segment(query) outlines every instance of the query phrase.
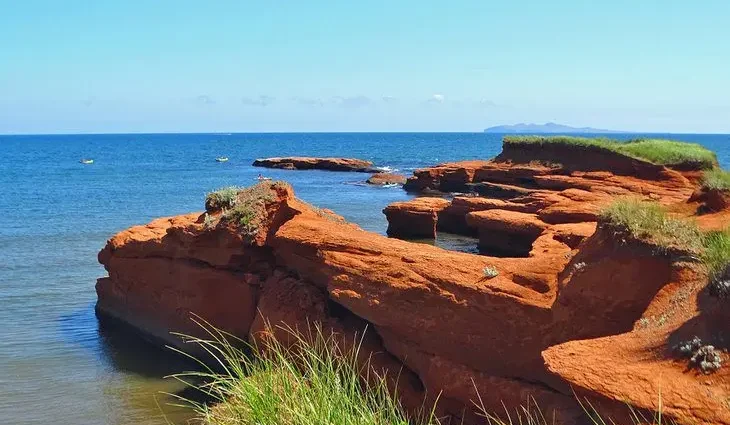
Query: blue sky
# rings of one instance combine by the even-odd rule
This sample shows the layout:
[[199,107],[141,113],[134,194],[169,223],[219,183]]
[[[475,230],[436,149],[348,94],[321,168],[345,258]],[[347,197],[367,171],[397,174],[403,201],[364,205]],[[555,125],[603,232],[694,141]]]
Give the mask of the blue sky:
[[531,1],[382,1],[352,2],[308,0],[287,2],[239,1],[83,1],[0,0],[0,133],[272,131],[478,131],[491,125],[553,121],[571,125],[639,131],[730,133],[730,2],[723,0],[686,1],[660,0],[594,2],[573,0]]

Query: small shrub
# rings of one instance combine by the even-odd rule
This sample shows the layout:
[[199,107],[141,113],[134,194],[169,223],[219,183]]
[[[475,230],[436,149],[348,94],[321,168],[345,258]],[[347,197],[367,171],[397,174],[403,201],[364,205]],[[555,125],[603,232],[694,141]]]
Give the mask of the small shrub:
[[644,201],[637,198],[624,198],[614,202],[600,212],[601,220],[640,240],[646,240],[664,249],[674,248],[684,250],[699,256],[703,251],[703,237],[697,225],[690,221],[673,217],[658,203]]
[[272,190],[286,183],[265,181],[246,188],[241,188],[233,186],[224,188],[208,194],[206,198],[206,209],[222,209],[221,219],[236,224],[246,237],[255,236],[265,214],[265,207],[268,202],[274,201],[275,197]]
[[496,277],[499,273],[497,269],[493,266],[485,266],[483,269],[483,274],[487,279],[491,279]]
[[206,212],[204,216],[204,223],[203,221],[204,228],[208,229],[213,228],[216,222],[215,218],[213,216]]
[[730,172],[723,170],[719,168],[714,168],[714,169],[703,172],[702,187],[705,189],[712,189],[724,191],[730,190]]
[[704,345],[699,337],[696,336],[690,340],[681,342],[675,347],[675,351],[681,356],[689,359],[690,366],[700,369],[705,374],[711,373],[717,370],[721,367],[722,361],[720,354],[712,345]]
[[230,186],[208,193],[206,196],[206,208],[215,209],[226,209],[233,208],[237,202],[238,193],[244,189],[234,186]]

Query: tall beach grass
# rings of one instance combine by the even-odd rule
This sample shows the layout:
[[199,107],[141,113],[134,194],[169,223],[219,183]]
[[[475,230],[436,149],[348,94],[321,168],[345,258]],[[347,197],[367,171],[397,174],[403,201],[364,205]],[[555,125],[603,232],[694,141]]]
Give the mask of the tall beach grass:
[[[390,390],[385,374],[376,374],[368,363],[359,362],[361,340],[356,339],[347,344],[352,349],[343,349],[342,336],[326,332],[315,323],[306,334],[284,327],[289,344],[285,345],[273,338],[266,338],[262,346],[241,348],[246,343],[200,320],[199,322],[210,338],[183,337],[190,343],[198,345],[209,355],[216,367],[184,353],[199,363],[204,371],[183,373],[172,377],[203,391],[215,404],[197,402],[172,394],[181,405],[194,409],[199,424],[212,425],[455,425],[454,419],[437,418],[435,406],[425,406],[418,415],[409,415]],[[504,408],[502,412],[489,412],[478,395],[471,407],[488,425],[561,425],[554,417],[540,408],[538,401],[531,399],[524,405],[512,410]],[[575,398],[585,414],[586,423],[597,425],[615,424],[611,419],[602,419],[590,401]],[[628,405],[628,414],[634,425],[651,425],[672,424],[662,418],[661,411],[653,417],[646,417]]]
[[[284,328],[290,344],[285,345],[274,338],[265,338],[261,346],[249,348],[252,355],[230,343],[231,336],[203,322],[210,339],[185,337],[189,342],[199,345],[213,358],[220,371],[215,371],[204,362],[198,361],[205,371],[180,374],[173,377],[194,386],[217,403],[212,405],[196,402],[173,395],[183,403],[193,408],[201,422],[208,425],[344,425],[349,424],[438,425],[433,411],[426,410],[418,417],[410,416],[390,392],[386,376],[378,374],[369,364],[362,365],[358,360],[361,339],[343,345],[342,335],[326,334],[318,324],[305,334]],[[350,346],[355,348],[345,350],[342,346]],[[204,384],[192,384],[202,380]]]
[[711,189],[725,191],[730,190],[730,172],[717,168],[716,169],[708,170],[703,173],[702,182],[702,187],[705,189]]

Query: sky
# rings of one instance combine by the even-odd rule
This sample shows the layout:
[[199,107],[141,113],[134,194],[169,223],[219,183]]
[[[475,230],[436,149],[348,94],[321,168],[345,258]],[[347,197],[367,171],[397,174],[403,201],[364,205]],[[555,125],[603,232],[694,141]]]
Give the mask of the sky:
[[320,1],[114,1],[0,0],[0,134],[45,133],[369,131],[480,131],[492,125],[552,121],[570,125],[631,131],[704,133],[730,133],[730,2],[726,0],[661,0],[443,1],[416,0]]

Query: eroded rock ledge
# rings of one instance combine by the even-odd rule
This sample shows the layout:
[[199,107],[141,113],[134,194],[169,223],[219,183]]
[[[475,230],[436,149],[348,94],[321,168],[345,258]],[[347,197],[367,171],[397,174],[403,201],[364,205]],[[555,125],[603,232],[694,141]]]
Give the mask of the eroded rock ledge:
[[[685,369],[687,364],[668,355],[666,346],[693,335],[709,336],[728,321],[728,311],[702,291],[707,278],[700,267],[681,253],[663,254],[644,242],[618,237],[609,224],[584,219],[559,220],[553,217],[575,217],[574,212],[591,211],[607,197],[630,192],[659,197],[663,202],[684,201],[693,191],[691,179],[670,169],[657,170],[655,180],[581,171],[557,172],[553,167],[504,165],[485,161],[477,166],[451,165],[439,168],[439,186],[481,174],[530,192],[503,198],[424,201],[417,212],[431,233],[449,208],[454,227],[478,228],[487,244],[491,233],[499,240],[511,240],[514,231],[532,241],[525,256],[490,256],[453,252],[369,233],[329,212],[316,209],[297,199],[285,183],[260,183],[253,222],[248,214],[245,228],[219,210],[156,220],[147,225],[133,227],[114,236],[98,256],[110,275],[97,281],[98,312],[127,322],[148,335],[182,347],[169,332],[197,333],[189,317],[194,313],[236,336],[258,339],[266,321],[302,328],[315,321],[348,336],[369,327],[364,349],[375,354],[373,366],[399,375],[398,392],[406,406],[414,409],[440,393],[439,413],[467,423],[480,423],[472,410],[478,393],[487,410],[500,412],[534,400],[558,424],[584,424],[584,414],[573,396],[588,397],[600,412],[626,424],[625,402],[652,413],[661,401],[665,417],[684,423],[730,424],[730,375],[725,368],[710,376]],[[535,183],[542,177],[552,193]],[[496,275],[485,275],[486,267],[497,271]]]
[[351,158],[328,158],[306,157],[278,157],[276,158],[256,159],[252,165],[257,167],[274,168],[294,170],[311,170],[315,169],[319,170],[338,171],[361,172],[377,173],[381,171],[373,166],[372,162],[364,160]]

